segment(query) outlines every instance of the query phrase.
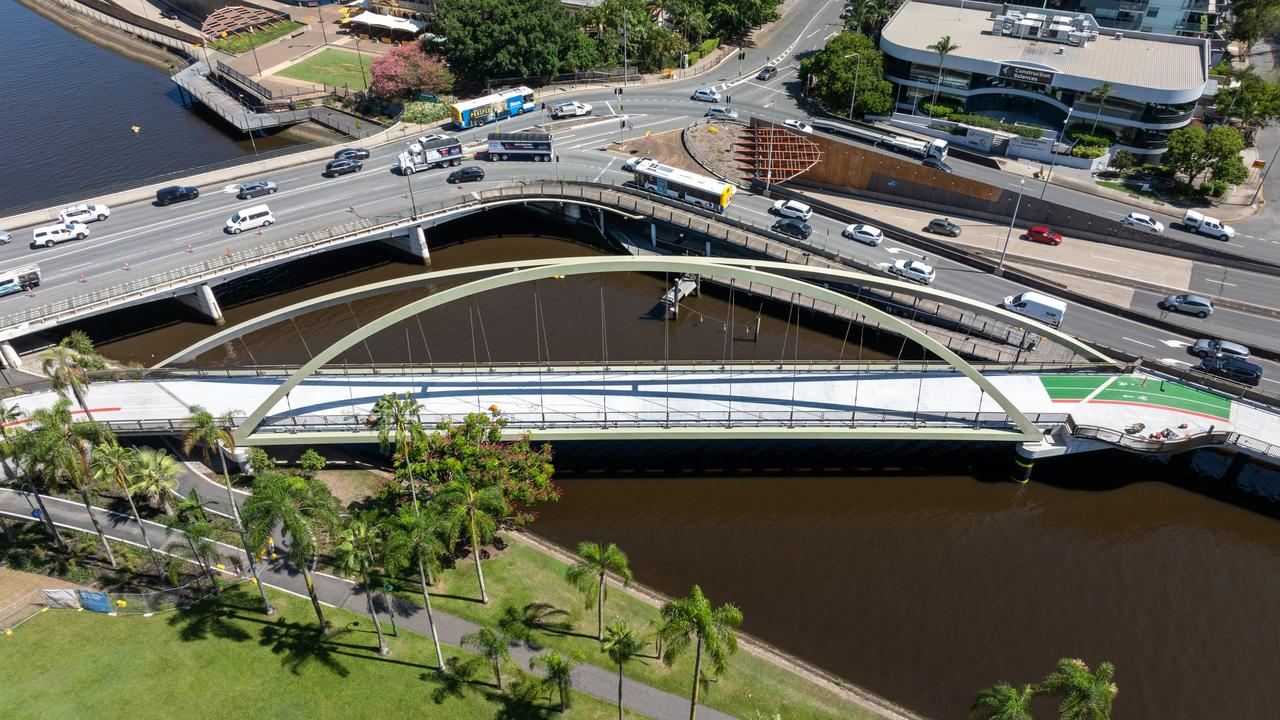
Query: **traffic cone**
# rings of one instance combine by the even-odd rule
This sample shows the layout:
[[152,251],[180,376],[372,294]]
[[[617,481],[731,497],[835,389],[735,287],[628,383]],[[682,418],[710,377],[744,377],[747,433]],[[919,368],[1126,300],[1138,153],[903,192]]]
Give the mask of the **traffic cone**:
[[87,282],[85,274],[82,272],[80,275],[79,282],[83,283]]
[[228,244],[226,247],[225,253],[226,257],[230,258],[232,256],[232,252],[230,247]]
[[132,270],[131,269],[128,260],[124,260],[123,263],[123,270],[128,271]]
[[188,243],[187,248],[187,253],[193,253],[193,249],[192,244]]

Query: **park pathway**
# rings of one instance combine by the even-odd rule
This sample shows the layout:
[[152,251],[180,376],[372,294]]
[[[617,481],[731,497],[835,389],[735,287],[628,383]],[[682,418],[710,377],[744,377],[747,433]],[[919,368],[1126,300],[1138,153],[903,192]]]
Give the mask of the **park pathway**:
[[[666,720],[682,720],[688,716],[688,699],[629,679],[624,679],[624,704],[628,709],[646,716]],[[348,580],[315,572],[316,592],[323,603],[367,617],[363,588]],[[616,703],[617,672],[583,663],[573,669],[573,689],[611,703]],[[43,500],[58,526],[89,533],[95,532],[83,504],[46,495]],[[299,570],[282,558],[262,568],[263,583],[269,587],[305,597],[305,587]],[[141,532],[132,517],[95,506],[95,514],[109,538],[142,546]],[[461,647],[461,636],[479,630],[479,625],[436,610],[434,615],[441,642],[456,647]],[[31,512],[36,500],[28,493],[0,487],[0,515],[34,522]],[[422,607],[398,597],[394,602],[398,626],[430,637],[426,614]],[[226,502],[225,491],[201,479],[193,472],[183,472],[183,493],[195,486],[201,496]],[[149,535],[157,546],[163,547],[177,538],[177,534],[160,524],[144,520]],[[534,652],[522,645],[511,648],[511,658],[527,671]],[[220,552],[245,565],[246,559],[242,549],[219,542]],[[701,705],[697,708],[699,717],[717,720],[732,720],[732,716]],[[378,609],[385,614],[387,608],[383,604]]]

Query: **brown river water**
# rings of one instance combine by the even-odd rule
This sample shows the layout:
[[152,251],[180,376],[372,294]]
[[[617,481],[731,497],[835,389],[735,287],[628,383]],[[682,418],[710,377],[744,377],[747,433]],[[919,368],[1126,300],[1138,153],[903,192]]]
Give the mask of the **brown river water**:
[[[1026,487],[1004,482],[1009,449],[985,447],[783,447],[744,473],[744,452],[670,443],[660,447],[557,447],[564,468],[562,501],[541,509],[534,530],[569,547],[586,538],[617,542],[629,553],[639,581],[671,594],[684,594],[695,581],[717,602],[735,602],[745,611],[746,631],[922,714],[937,718],[965,718],[975,690],[998,681],[1035,682],[1064,655],[1117,665],[1116,718],[1271,718],[1280,714],[1280,622],[1280,524],[1262,508],[1176,468],[1114,452],[1041,462]],[[759,301],[705,296],[694,299],[677,323],[659,322],[663,278],[625,275],[602,280],[596,277],[544,282],[528,287],[495,292],[392,328],[347,355],[350,362],[444,361],[449,362],[535,360],[542,327],[552,361],[598,360],[602,354],[601,326],[609,327],[604,350],[614,359],[684,359],[777,359],[783,355],[811,359],[857,358],[858,331],[836,326],[797,329],[784,310],[763,316],[759,340],[752,338]],[[224,310],[230,324],[326,291],[422,271],[373,250],[356,250],[306,262],[231,289]],[[299,362],[330,340],[402,302],[406,293],[319,312],[206,354],[201,364]],[[157,304],[137,328],[126,315],[86,324],[85,330],[136,333],[101,347],[110,356],[148,364],[214,331],[175,305]],[[453,245],[433,253],[433,269],[494,261],[594,253],[588,247],[546,238],[510,236]],[[282,287],[285,293],[260,301],[252,296]],[[1050,718],[1054,707],[1045,701],[1036,715]],[[343,278],[329,278],[335,267],[351,269]]]

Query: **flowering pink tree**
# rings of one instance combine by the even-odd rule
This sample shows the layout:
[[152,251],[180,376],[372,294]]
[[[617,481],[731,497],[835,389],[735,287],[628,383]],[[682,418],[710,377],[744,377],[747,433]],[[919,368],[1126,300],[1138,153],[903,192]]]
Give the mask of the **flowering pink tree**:
[[399,97],[425,91],[435,93],[448,91],[454,85],[454,77],[440,57],[423,52],[420,44],[414,44],[395,47],[385,54],[374,59],[370,66],[372,92],[379,96],[389,98]]

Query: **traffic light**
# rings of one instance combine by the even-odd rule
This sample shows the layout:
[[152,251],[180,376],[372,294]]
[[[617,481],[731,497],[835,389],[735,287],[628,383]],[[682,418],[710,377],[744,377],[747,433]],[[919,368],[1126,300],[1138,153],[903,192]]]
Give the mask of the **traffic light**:
[[624,120],[620,120],[620,130],[625,130],[627,125],[627,123],[625,119]]
[[745,56],[746,56],[745,50],[740,50],[738,59],[741,61],[745,60]]

